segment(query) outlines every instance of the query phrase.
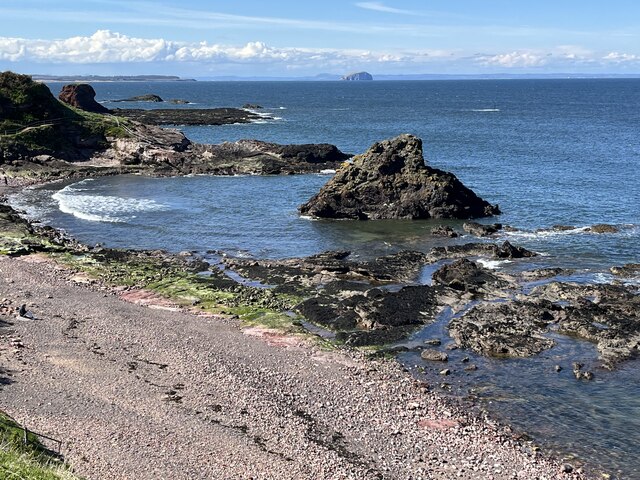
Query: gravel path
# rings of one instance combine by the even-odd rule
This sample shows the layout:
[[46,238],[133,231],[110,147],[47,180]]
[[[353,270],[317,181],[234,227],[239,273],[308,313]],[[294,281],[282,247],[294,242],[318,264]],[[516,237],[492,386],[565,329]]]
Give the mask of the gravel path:
[[[82,285],[73,280],[71,273],[38,256],[18,258],[0,257],[0,327],[0,407],[35,431],[64,440],[63,453],[79,474],[91,479],[332,479],[336,478],[443,479],[534,479],[585,478],[578,473],[565,474],[560,464],[546,459],[511,438],[509,430],[468,416],[407,375],[394,362],[365,360],[354,353],[329,353],[294,339],[266,336],[258,329],[245,331],[233,320],[146,307],[130,303],[98,285]],[[32,322],[16,319],[14,309],[24,303],[37,316]]]

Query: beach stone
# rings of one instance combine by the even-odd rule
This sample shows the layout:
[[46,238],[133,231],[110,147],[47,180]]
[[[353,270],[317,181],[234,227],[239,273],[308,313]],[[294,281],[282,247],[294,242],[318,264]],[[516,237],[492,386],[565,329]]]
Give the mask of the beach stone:
[[95,113],[108,113],[111,111],[97,102],[95,100],[96,93],[92,86],[88,84],[70,84],[64,86],[58,96],[59,100],[67,104],[80,109],[83,110]]
[[451,374],[451,370],[449,369],[444,369],[439,372],[439,375],[447,376]]
[[426,349],[421,352],[421,357],[423,360],[444,362],[448,361],[448,356],[446,353],[433,349]]
[[451,238],[455,238],[459,236],[459,234],[453,230],[453,228],[449,226],[438,226],[431,229],[431,235]]
[[463,219],[488,216],[501,213],[497,205],[491,205],[462,184],[454,175],[425,165],[421,139],[412,135],[404,134],[397,137],[373,144],[364,154],[355,156],[351,164],[343,165],[318,193],[299,208],[301,214],[318,218],[367,219],[371,220],[396,218],[409,219],[444,218],[458,218]]

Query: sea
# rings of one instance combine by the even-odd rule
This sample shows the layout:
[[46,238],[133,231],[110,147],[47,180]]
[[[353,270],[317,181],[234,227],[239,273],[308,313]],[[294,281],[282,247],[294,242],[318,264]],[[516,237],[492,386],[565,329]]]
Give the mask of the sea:
[[[536,258],[513,261],[484,261],[485,266],[509,273],[545,267],[562,267],[571,271],[562,280],[591,283],[615,282],[609,267],[640,261],[640,79],[515,79],[507,80],[389,81],[357,82],[237,82],[95,83],[96,99],[109,108],[200,108],[260,105],[261,119],[249,124],[217,126],[175,126],[194,142],[217,143],[249,138],[279,143],[332,143],[346,153],[360,154],[375,142],[408,132],[422,138],[426,164],[451,172],[484,199],[499,204],[503,214],[483,222],[497,222],[514,227],[491,241],[509,241],[540,253]],[[32,218],[61,229],[85,243],[115,247],[197,252],[207,258],[222,254],[253,258],[287,258],[337,249],[351,250],[353,257],[365,259],[407,249],[424,251],[446,243],[479,241],[467,236],[454,240],[430,236],[431,227],[444,224],[460,229],[461,221],[319,221],[301,217],[296,210],[332,176],[328,173],[311,175],[153,178],[129,175],[57,183],[30,189],[10,200]],[[617,478],[640,478],[640,371],[637,359],[624,363],[614,372],[597,369],[597,355],[593,344],[557,335],[555,347],[533,359],[484,359],[462,351],[451,352],[452,362],[467,355],[480,369],[449,377],[443,392],[478,400],[490,413],[531,436],[533,440],[570,461],[599,466]],[[409,370],[435,384],[441,383],[434,368],[411,352],[398,357]],[[436,323],[415,334],[409,342],[419,342],[434,335],[447,339],[446,325],[453,312],[444,312]],[[567,360],[577,358],[596,368],[593,382],[576,382]],[[112,101],[153,92],[164,99],[188,99],[189,105]],[[618,233],[597,234],[588,230],[594,224],[614,225]],[[427,267],[416,283],[429,283],[432,270]],[[553,366],[564,361],[567,367],[558,374]],[[52,83],[48,85],[56,95],[63,84]],[[640,279],[628,279],[633,288],[640,288]]]

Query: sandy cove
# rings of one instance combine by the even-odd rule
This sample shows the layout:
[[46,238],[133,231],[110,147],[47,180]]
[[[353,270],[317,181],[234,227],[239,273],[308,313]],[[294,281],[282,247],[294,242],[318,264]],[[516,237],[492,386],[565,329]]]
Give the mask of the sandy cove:
[[[394,361],[366,359],[354,351],[327,352],[304,340],[244,330],[236,320],[218,316],[200,316],[186,312],[131,303],[103,285],[83,282],[83,278],[37,254],[18,258],[0,257],[0,295],[4,300],[0,346],[1,376],[0,407],[33,430],[63,440],[62,452],[78,473],[92,479],[144,479],[175,478],[248,479],[412,478],[523,479],[587,478],[583,473],[565,473],[561,463],[544,457],[505,428],[463,411],[402,371]],[[12,310],[23,303],[37,316],[33,321],[18,320]]]

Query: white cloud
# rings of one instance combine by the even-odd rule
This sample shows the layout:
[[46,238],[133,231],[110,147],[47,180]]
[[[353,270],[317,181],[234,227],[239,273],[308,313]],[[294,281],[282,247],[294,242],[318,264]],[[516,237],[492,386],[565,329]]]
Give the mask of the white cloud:
[[364,69],[380,73],[407,73],[430,72],[435,73],[512,72],[542,71],[549,72],[637,70],[640,66],[640,55],[622,52],[594,52],[575,45],[562,45],[549,50],[522,50],[471,55],[460,51],[439,49],[403,50],[371,50],[275,47],[260,41],[249,42],[243,45],[227,45],[205,42],[185,42],[162,39],[137,38],[106,30],[99,30],[92,35],[50,40],[0,37],[0,60],[5,66],[38,65],[67,69],[73,66],[94,65],[120,65],[125,70],[128,63],[132,68],[161,70],[171,72],[177,68],[195,71],[232,71],[250,74],[267,71],[277,74],[292,71],[309,73],[334,72],[356,69]]
[[400,14],[409,15],[416,15],[417,12],[390,7],[386,5],[381,2],[359,2],[354,5],[360,8],[376,11],[388,13]]
[[376,52],[361,50],[344,50],[272,47],[262,42],[250,42],[241,46],[231,46],[202,42],[196,43],[178,42],[161,39],[148,39],[136,38],[105,30],[99,30],[90,36],[53,40],[37,40],[0,37],[0,60],[15,62],[87,64],[149,62],[250,63],[281,63],[289,66],[314,64],[318,67],[348,65],[355,63],[366,64],[401,62],[408,62],[416,58],[436,58],[442,56],[442,51],[425,51],[410,53]]
[[540,67],[545,65],[548,61],[548,55],[524,51],[523,52],[516,51],[512,52],[488,56],[487,55],[479,56],[477,61],[480,65],[489,66],[496,66],[509,68],[524,67]]
[[602,57],[605,62],[617,64],[640,64],[640,55],[631,54],[615,52],[611,52]]

